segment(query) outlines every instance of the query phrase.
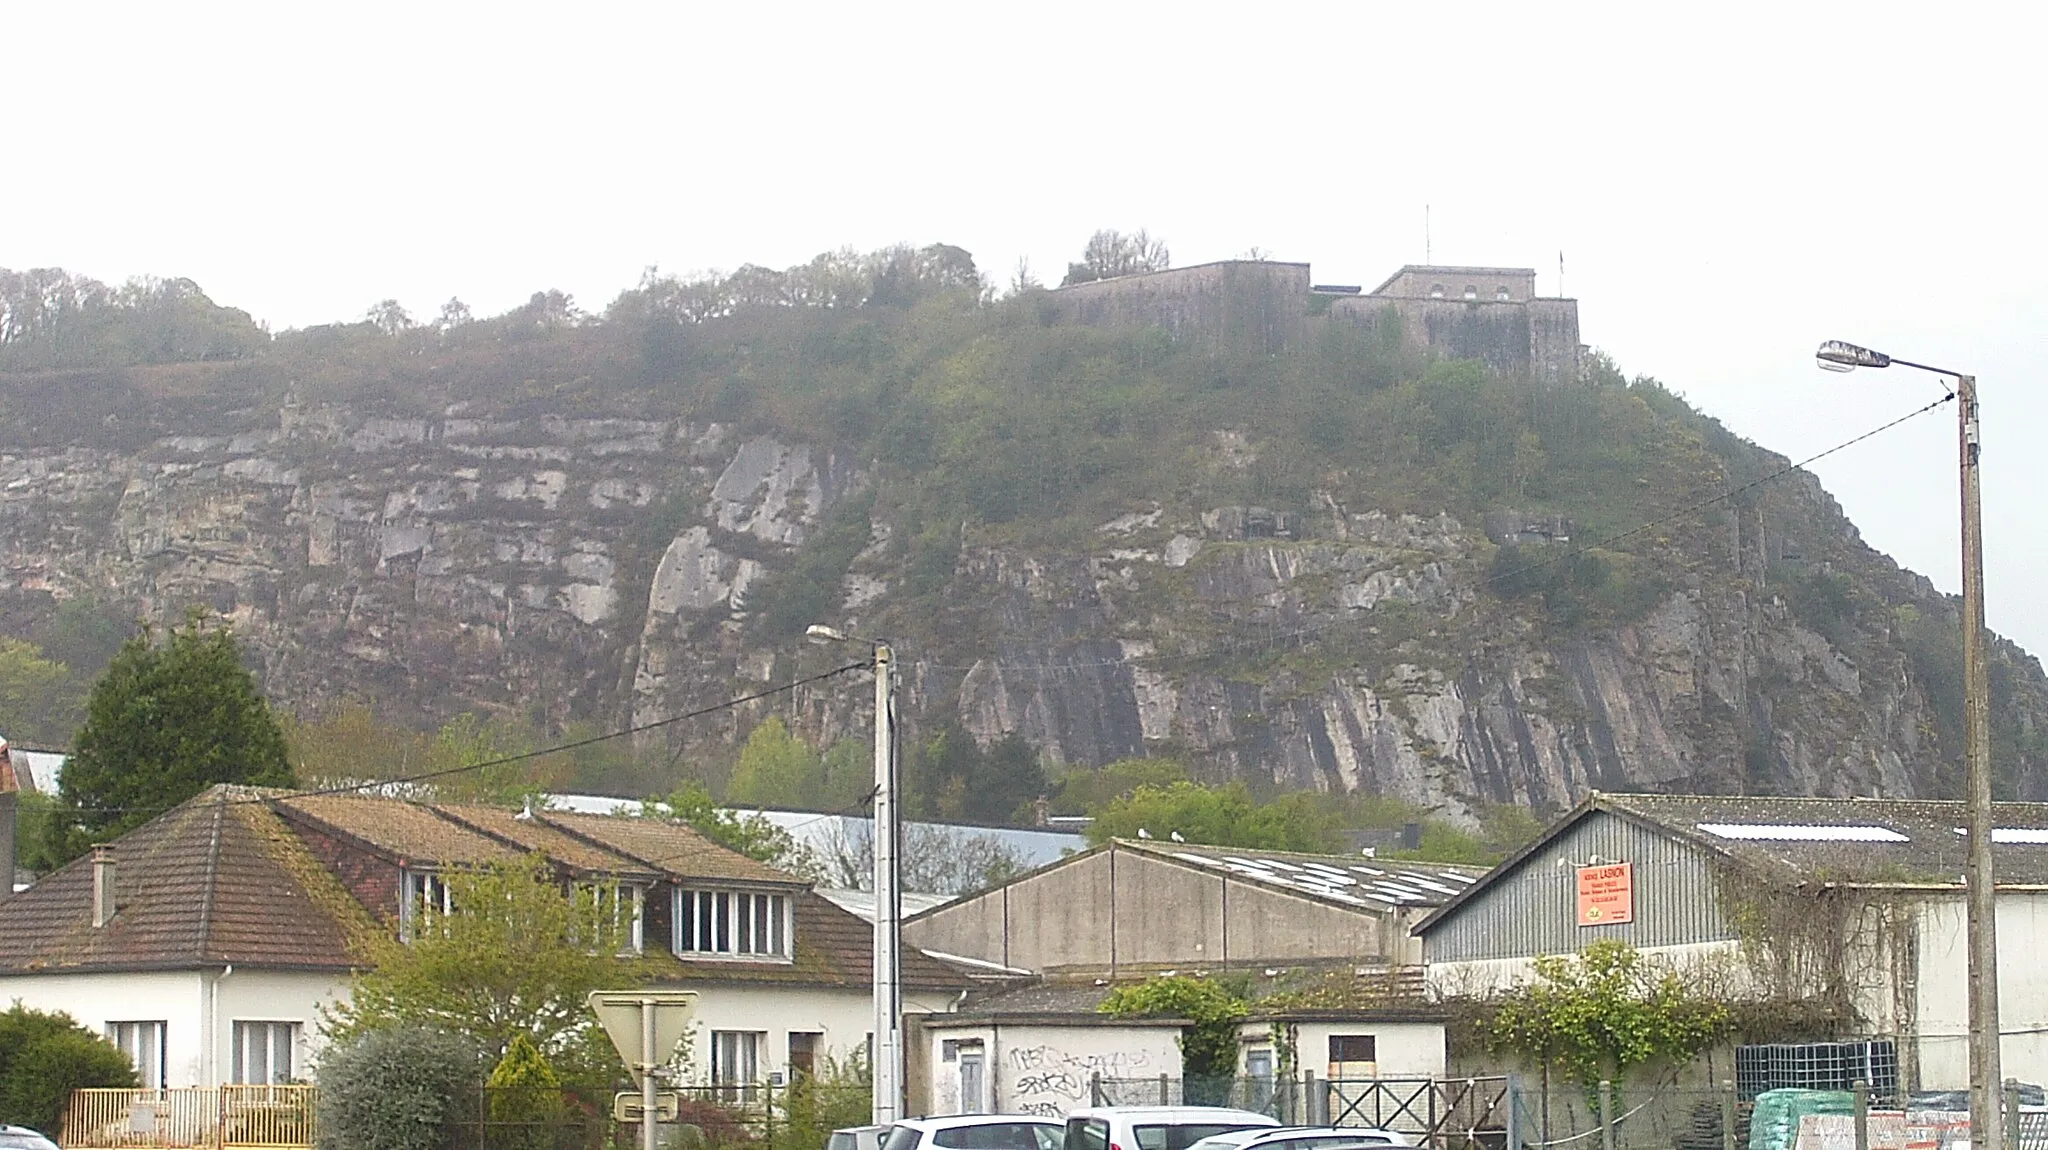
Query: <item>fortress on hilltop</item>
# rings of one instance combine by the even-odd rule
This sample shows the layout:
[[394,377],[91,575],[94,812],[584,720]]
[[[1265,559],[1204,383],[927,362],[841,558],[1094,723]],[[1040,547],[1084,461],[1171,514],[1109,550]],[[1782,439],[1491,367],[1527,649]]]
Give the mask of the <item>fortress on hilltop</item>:
[[1314,284],[1307,263],[1231,260],[1078,284],[1050,292],[1050,303],[1058,320],[1087,324],[1136,324],[1165,326],[1178,339],[1210,339],[1219,344],[1279,351],[1302,338],[1316,319],[1382,327],[1409,342],[1455,357],[1480,360],[1503,376],[1554,386],[1579,379],[1582,355],[1576,299],[1537,297],[1535,269],[1422,265],[1405,266],[1369,293],[1358,286]]

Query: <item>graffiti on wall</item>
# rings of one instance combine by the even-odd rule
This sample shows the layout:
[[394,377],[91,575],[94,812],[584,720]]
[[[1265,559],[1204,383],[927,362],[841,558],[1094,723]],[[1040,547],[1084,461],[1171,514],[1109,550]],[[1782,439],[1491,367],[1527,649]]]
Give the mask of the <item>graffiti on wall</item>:
[[1061,1118],[1073,1110],[1090,1104],[1090,1084],[1094,1078],[1138,1077],[1147,1074],[1153,1063],[1149,1052],[1142,1050],[1109,1050],[1089,1052],[1071,1052],[1043,1044],[1034,1046],[1012,1047],[1004,1055],[1004,1071],[1008,1080],[1004,1094],[1004,1109],[1010,1112]]

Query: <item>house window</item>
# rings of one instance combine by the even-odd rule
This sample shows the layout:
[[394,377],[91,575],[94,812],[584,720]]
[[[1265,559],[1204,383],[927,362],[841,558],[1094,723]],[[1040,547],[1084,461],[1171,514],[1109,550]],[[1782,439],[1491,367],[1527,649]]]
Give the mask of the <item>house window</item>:
[[1431,299],[1443,299],[1446,295],[1446,287],[1439,283],[1431,286],[1429,294]]
[[1476,285],[1467,285],[1464,290],[1464,299],[1468,301],[1474,301],[1478,299],[1478,290]]
[[792,953],[791,901],[787,895],[728,890],[701,890],[679,889],[675,893],[674,952],[684,955],[721,955],[755,958],[788,959]]
[[815,1076],[817,1057],[823,1047],[824,1034],[817,1032],[803,1032],[793,1031],[788,1033],[788,1063],[792,1078]]
[[1511,294],[1510,289],[1506,286],[1498,286],[1496,293],[1496,301],[1506,302],[1511,300]]
[[761,1078],[760,1056],[767,1035],[762,1032],[740,1031],[713,1031],[711,1035],[711,1081],[716,1095],[723,1101],[744,1101]]
[[164,1089],[166,1080],[165,1035],[167,1024],[163,1021],[130,1021],[106,1023],[106,1038],[127,1055],[137,1072],[138,1084],[145,1089]]
[[433,916],[452,913],[453,905],[446,877],[437,872],[408,870],[403,873],[400,918],[401,937],[407,941],[413,939],[415,928]]
[[233,1023],[232,1039],[233,1043],[231,1081],[240,1084],[280,1085],[291,1081],[295,1076],[294,1054],[299,1027],[297,1023],[284,1021],[237,1021]]
[[604,883],[600,884],[577,884],[578,899],[588,898],[596,929],[592,931],[593,937],[604,934],[607,930],[618,930],[620,938],[620,954],[639,953],[643,947],[644,888],[627,884]]
[[1376,1062],[1376,1035],[1331,1035],[1328,1040],[1329,1061],[1333,1063],[1367,1063]]

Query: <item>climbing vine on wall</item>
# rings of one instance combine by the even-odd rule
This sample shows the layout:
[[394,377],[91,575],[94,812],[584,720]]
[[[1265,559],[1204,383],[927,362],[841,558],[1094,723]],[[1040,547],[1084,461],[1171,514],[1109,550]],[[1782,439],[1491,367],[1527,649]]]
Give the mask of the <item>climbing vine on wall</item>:
[[1217,981],[1187,976],[1160,976],[1139,984],[1115,987],[1098,1008],[1103,1013],[1121,1017],[1161,1017],[1187,1020],[1180,1037],[1184,1075],[1190,1078],[1232,1076],[1236,1070],[1238,1025],[1249,1010],[1245,998]]
[[1499,1001],[1489,1029],[1490,1046],[1554,1066],[1582,1086],[1620,1078],[1634,1067],[1690,1059],[1726,1034],[1732,1015],[1726,1003],[1702,993],[1678,974],[1649,960],[1627,943],[1601,939],[1574,956],[1548,956],[1535,960],[1537,981],[1516,987]]

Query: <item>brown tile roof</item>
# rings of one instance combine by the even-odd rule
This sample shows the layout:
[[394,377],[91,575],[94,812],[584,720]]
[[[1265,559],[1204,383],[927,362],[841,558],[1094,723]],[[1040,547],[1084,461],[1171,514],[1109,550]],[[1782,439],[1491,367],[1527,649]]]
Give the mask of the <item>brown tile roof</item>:
[[440,815],[430,807],[398,799],[350,795],[283,796],[274,803],[287,821],[303,821],[331,833],[336,833],[404,863],[430,863],[446,865],[474,865],[511,861],[524,852]]
[[529,819],[507,809],[472,805],[436,804],[431,809],[442,816],[522,850],[544,852],[550,859],[575,871],[625,877],[656,878],[661,871],[636,859],[585,840],[544,822],[537,816]]
[[350,965],[349,932],[368,918],[251,789],[218,786],[120,838],[114,845],[117,914],[105,927],[93,927],[93,864],[90,856],[78,858],[0,906],[0,969],[14,972],[175,968],[232,964],[254,967],[347,970]]
[[806,885],[801,879],[713,843],[688,826],[649,816],[614,816],[548,811],[537,813],[537,820],[594,844],[629,857],[657,871],[683,880],[698,879],[768,883],[791,886]]
[[[674,973],[664,968],[659,978],[685,982],[713,981],[862,988],[872,986],[874,932],[872,924],[808,890],[794,896],[795,951],[792,962],[782,963],[676,958]],[[903,986],[913,989],[965,990],[973,984],[966,976],[910,946],[903,947],[901,962]],[[650,939],[650,951],[658,943]]]

